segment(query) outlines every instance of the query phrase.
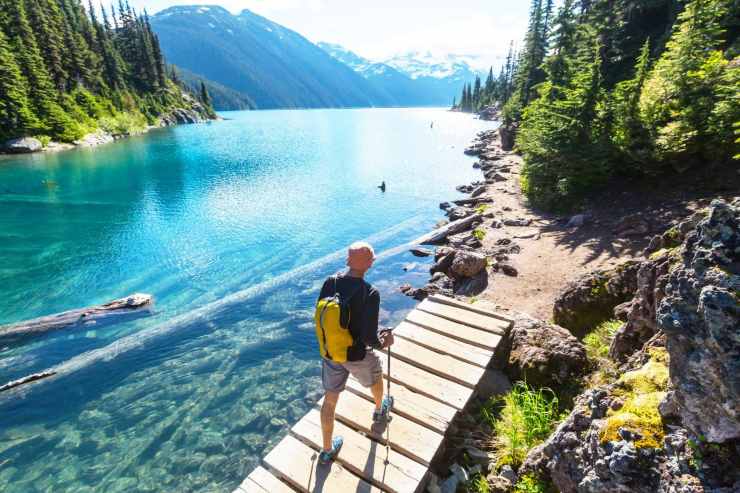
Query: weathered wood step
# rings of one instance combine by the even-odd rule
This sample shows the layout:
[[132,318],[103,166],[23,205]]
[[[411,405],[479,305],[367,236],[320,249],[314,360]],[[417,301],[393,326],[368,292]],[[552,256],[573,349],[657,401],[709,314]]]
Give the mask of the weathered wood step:
[[414,310],[406,316],[406,321],[410,322],[454,339],[489,350],[495,351],[502,338],[504,332],[494,333],[482,330],[460,323],[429,313],[419,310]]
[[381,490],[360,478],[336,462],[325,465],[318,463],[318,452],[296,438],[288,435],[265,457],[264,462],[266,467],[273,473],[301,492],[345,493],[349,492],[366,493],[379,493]]
[[[443,439],[443,435],[420,425],[394,412],[391,425],[390,441],[391,447],[416,461],[428,466],[436,453]],[[336,418],[349,426],[366,434],[379,442],[385,443],[386,426],[374,424],[372,420],[372,414],[374,410],[374,404],[351,392],[344,392],[339,398],[336,409]],[[323,398],[318,403],[323,404]]]
[[[391,381],[400,383],[412,390],[421,394],[449,405],[459,410],[464,408],[471,396],[472,389],[433,374],[418,367],[397,359],[393,357],[391,365]],[[387,354],[379,353],[382,363],[384,375],[387,375]]]
[[[394,411],[400,415],[440,433],[444,434],[457,413],[457,409],[413,391],[398,383],[392,383],[391,394],[394,398]],[[363,386],[351,376],[347,383],[347,389],[352,392],[363,397],[370,402],[374,402],[370,389]]]
[[447,304],[465,309],[466,310],[476,312],[485,315],[494,317],[510,324],[514,321],[511,317],[502,314],[495,311],[484,308],[480,303],[467,303],[457,299],[438,294],[433,294],[428,297],[431,301]]
[[407,321],[403,321],[394,330],[394,334],[399,337],[408,340],[425,347],[447,354],[460,360],[481,367],[486,367],[490,362],[493,355],[493,351],[488,349],[484,349],[474,345],[463,342]]
[[237,488],[233,493],[295,493],[295,490],[277,478],[261,466],[257,466],[250,474]]
[[474,311],[465,309],[460,307],[445,303],[436,302],[430,299],[426,299],[417,306],[417,309],[460,323],[482,330],[499,334],[504,334],[509,328],[512,322]]
[[484,368],[464,362],[445,354],[424,347],[399,337],[392,348],[393,357],[423,369],[438,376],[474,389],[484,372]]
[[[357,475],[376,486],[393,493],[411,493],[419,490],[427,473],[427,467],[391,449],[389,452],[383,444],[372,440],[340,422],[335,422],[334,435],[341,435],[343,439],[343,446],[337,458],[338,462]],[[322,448],[322,437],[320,417],[320,412],[314,408],[291,429],[291,433],[317,450]]]

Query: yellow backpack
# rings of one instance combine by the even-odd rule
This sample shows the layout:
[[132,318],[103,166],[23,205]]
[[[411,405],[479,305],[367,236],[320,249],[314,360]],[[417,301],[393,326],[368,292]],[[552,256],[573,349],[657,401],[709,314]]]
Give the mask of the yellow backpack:
[[353,346],[354,341],[349,329],[349,322],[351,317],[349,302],[359,290],[364,288],[364,283],[346,299],[337,291],[337,277],[334,275],[334,295],[319,299],[316,306],[315,313],[316,336],[318,341],[321,356],[337,363],[346,363],[348,350]]

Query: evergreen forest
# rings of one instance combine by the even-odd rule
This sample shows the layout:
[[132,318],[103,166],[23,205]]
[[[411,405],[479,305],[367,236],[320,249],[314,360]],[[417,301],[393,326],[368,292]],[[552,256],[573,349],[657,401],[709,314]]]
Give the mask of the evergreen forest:
[[[43,142],[54,140],[71,142],[90,132],[101,129],[114,135],[135,133],[159,122],[159,117],[176,108],[192,108],[196,98],[184,93],[181,87],[172,81],[162,55],[157,37],[152,30],[146,12],[138,13],[123,0],[107,8],[101,5],[97,10],[91,2],[87,9],[77,0],[0,0],[0,140],[33,135]],[[207,105],[200,110],[205,116],[214,115]]]
[[738,168],[740,125],[740,1],[731,0],[566,0],[556,13],[552,0],[532,0],[527,34],[518,53],[511,45],[507,60],[496,78],[491,70],[484,84],[480,79],[464,86],[457,110],[475,112],[488,105],[501,107],[503,126],[516,135],[516,148],[524,157],[522,187],[532,204],[552,208],[563,207],[619,177],[659,177],[669,173],[700,169],[710,173],[726,167]]

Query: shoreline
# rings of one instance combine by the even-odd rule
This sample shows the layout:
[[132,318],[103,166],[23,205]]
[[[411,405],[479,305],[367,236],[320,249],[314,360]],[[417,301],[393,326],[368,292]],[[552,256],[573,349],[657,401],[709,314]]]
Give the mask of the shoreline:
[[[158,125],[148,125],[140,131],[130,132],[122,134],[115,134],[107,132],[100,128],[85,135],[72,143],[65,142],[49,141],[45,146],[33,136],[21,137],[9,140],[0,147],[0,158],[7,156],[14,157],[28,155],[35,155],[87,148],[92,148],[148,133],[152,130],[187,124],[201,124],[225,119],[217,114],[215,118],[204,118],[198,111],[178,108],[161,117]],[[29,141],[32,146],[40,146],[37,150],[11,151],[7,150],[12,141]]]

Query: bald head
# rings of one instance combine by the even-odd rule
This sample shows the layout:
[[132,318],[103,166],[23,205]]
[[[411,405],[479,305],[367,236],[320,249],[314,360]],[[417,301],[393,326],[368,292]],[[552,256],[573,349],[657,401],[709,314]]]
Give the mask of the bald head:
[[363,275],[371,266],[375,258],[374,249],[369,243],[360,241],[352,244],[348,249],[347,262],[348,267],[357,274]]

